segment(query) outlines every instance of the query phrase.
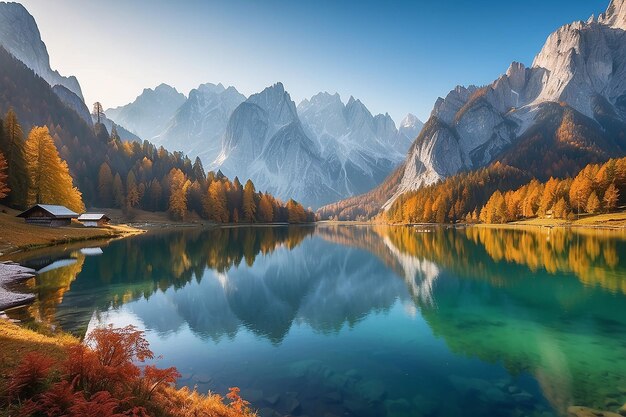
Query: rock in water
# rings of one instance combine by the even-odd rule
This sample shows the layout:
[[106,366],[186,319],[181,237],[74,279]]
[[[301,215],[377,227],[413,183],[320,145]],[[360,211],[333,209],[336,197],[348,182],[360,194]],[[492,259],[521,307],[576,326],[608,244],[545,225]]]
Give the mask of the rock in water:
[[575,406],[570,406],[567,411],[570,417],[621,417],[620,414],[614,413],[615,412],[601,411],[585,407]]

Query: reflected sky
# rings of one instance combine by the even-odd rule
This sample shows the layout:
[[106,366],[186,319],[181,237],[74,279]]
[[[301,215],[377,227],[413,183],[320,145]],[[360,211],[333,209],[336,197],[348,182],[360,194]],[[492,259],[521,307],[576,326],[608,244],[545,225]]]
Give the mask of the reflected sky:
[[286,414],[295,399],[301,413],[311,415],[333,414],[358,416],[447,415],[558,415],[574,404],[606,409],[617,408],[626,401],[626,313],[624,260],[626,245],[623,236],[607,233],[581,233],[559,230],[435,229],[428,234],[406,227],[319,226],[315,228],[228,228],[206,231],[183,231],[110,242],[97,257],[77,250],[27,262],[44,270],[31,285],[38,295],[37,301],[19,315],[57,325],[80,335],[101,324],[133,324],[145,330],[154,352],[163,356],[161,364],[177,366],[184,376],[179,383],[223,392],[232,385],[239,385],[255,406]]

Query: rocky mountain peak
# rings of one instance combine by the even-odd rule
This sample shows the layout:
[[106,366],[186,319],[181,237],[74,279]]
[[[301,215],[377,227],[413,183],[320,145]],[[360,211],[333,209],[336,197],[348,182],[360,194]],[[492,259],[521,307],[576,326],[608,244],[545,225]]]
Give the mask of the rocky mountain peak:
[[219,94],[225,91],[226,90],[222,83],[215,84],[209,83],[204,83],[206,84],[201,84],[198,88],[199,92],[206,93]]
[[298,120],[298,118],[295,104],[292,100],[288,92],[286,92],[282,83],[280,82],[266,88],[262,91],[249,97],[247,102],[257,105],[271,116],[271,122],[277,126],[282,126]]
[[21,4],[0,2],[0,43],[5,49],[46,81],[50,86],[61,85],[70,90],[82,100],[84,100],[80,86],[76,78],[72,76],[68,77],[61,76],[58,72],[51,69],[49,56],[46,46],[42,40],[35,20]]
[[400,126],[405,128],[412,127],[418,124],[422,124],[422,123],[418,117],[411,113],[408,113],[402,121],[401,120]]
[[598,20],[599,22],[609,26],[620,28],[626,30],[626,0],[611,0],[611,1],[605,13],[600,16]]

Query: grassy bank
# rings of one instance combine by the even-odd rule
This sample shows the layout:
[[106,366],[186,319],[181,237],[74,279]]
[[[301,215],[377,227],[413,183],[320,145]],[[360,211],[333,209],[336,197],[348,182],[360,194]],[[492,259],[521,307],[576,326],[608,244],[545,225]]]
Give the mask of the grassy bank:
[[578,227],[601,228],[612,228],[617,229],[626,228],[626,211],[620,211],[620,212],[601,214],[590,214],[581,215],[579,219],[569,220],[542,218],[535,218],[509,223],[513,225],[544,226],[542,227]]
[[125,225],[113,225],[103,228],[87,228],[74,221],[71,226],[61,227],[52,227],[38,226],[25,223],[24,219],[15,217],[20,212],[1,206],[0,207],[0,257],[5,257],[9,254],[30,249],[87,240],[105,239],[141,233],[141,229]]
[[72,417],[95,415],[102,417],[124,415],[132,416],[195,417],[255,417],[255,413],[248,408],[248,403],[239,396],[237,388],[231,388],[226,398],[212,393],[202,394],[187,388],[175,389],[174,382],[179,375],[175,368],[160,369],[152,365],[144,366],[143,362],[154,358],[142,333],[131,327],[119,329],[103,328],[95,330],[88,338],[88,344],[82,344],[76,338],[63,334],[54,334],[45,329],[37,329],[43,333],[19,326],[4,319],[0,319],[0,417],[8,417],[14,415],[62,415]]

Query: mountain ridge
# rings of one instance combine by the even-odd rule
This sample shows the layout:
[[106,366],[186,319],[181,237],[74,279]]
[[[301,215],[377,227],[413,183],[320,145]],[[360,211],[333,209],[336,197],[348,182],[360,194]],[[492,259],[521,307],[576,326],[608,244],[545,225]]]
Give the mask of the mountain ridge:
[[84,102],[81,88],[75,76],[64,77],[50,67],[50,60],[46,45],[42,40],[38,27],[33,17],[22,4],[11,2],[0,2],[0,43],[8,52],[19,60],[41,77],[52,87],[60,84],[75,94]]
[[[549,152],[551,143],[564,153],[559,157],[570,160],[557,170],[550,165],[559,165],[559,161],[541,156],[544,167],[536,166],[532,174],[541,177],[548,173],[559,176],[571,174],[575,167],[580,167],[598,159],[622,155],[626,149],[626,0],[613,0],[605,13],[599,17],[564,25],[548,36],[544,45],[529,68],[514,61],[504,74],[486,87],[458,86],[444,98],[437,98],[429,119],[407,153],[401,179],[389,178],[378,188],[395,189],[394,194],[385,201],[376,200],[383,210],[387,208],[402,194],[432,184],[457,173],[474,170],[499,160],[506,161],[519,166],[529,164],[531,155],[539,157],[527,143],[542,143],[541,148]],[[585,152],[589,144],[575,136],[569,144],[563,138],[565,129],[571,134],[593,131],[598,149]],[[349,202],[336,205],[344,210],[351,206]],[[397,184],[385,184],[389,181],[397,181]],[[370,194],[382,195],[378,190]],[[552,152],[553,159],[559,156]]]

